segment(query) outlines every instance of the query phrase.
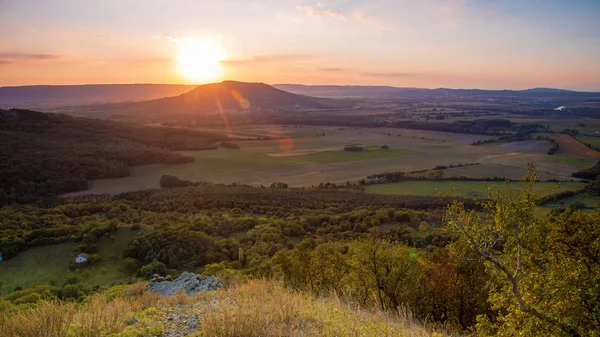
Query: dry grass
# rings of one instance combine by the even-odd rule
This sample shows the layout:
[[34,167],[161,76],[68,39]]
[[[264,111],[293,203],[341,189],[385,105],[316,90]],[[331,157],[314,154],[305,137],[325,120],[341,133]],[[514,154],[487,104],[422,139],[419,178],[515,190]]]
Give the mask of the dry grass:
[[122,291],[110,291],[92,296],[81,304],[52,301],[39,303],[36,307],[17,311],[10,314],[0,313],[0,336],[66,337],[71,336],[138,336],[161,335],[165,332],[166,320],[165,312],[177,306],[181,310],[186,310],[188,315],[198,315],[200,328],[195,333],[200,336],[235,336],[239,337],[264,336],[449,336],[442,331],[421,325],[407,314],[400,315],[362,309],[344,303],[336,297],[316,298],[308,294],[291,291],[275,282],[255,280],[231,286],[227,289],[190,296],[180,294],[170,297],[162,297],[147,291],[143,284],[137,284]]
[[360,309],[343,303],[336,297],[316,299],[307,294],[294,292],[284,288],[280,285],[270,281],[251,281],[244,284],[214,293],[213,298],[202,316],[201,335],[210,336],[317,336],[448,336],[445,333],[424,327],[407,314],[401,315]]
[[[58,301],[42,301],[32,308],[20,310],[10,313],[4,312],[0,313],[0,336],[7,337],[20,336],[43,337],[81,336],[83,337],[102,336],[121,333],[127,329],[132,319],[138,320],[131,315],[149,308],[166,306],[178,304],[182,302],[181,296],[167,297],[162,297],[146,290],[145,285],[140,283],[132,286],[117,295],[98,294],[91,296],[82,304]],[[198,300],[199,296],[185,297],[185,302]]]

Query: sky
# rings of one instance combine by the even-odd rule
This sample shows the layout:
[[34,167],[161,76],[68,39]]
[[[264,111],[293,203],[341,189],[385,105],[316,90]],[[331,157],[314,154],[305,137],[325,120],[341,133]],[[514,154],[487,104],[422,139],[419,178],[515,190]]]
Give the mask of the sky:
[[[0,86],[46,84],[137,83],[174,83],[197,84],[227,80],[280,83],[362,85],[391,85],[400,87],[510,89],[549,87],[600,92],[600,0],[258,0],[0,0]],[[193,48],[185,48],[192,40]],[[191,76],[198,72],[205,76]]]

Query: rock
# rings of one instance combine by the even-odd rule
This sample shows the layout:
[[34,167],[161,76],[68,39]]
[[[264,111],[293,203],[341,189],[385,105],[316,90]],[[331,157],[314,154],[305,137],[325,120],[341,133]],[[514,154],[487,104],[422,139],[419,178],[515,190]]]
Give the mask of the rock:
[[215,290],[223,286],[222,282],[217,277],[211,276],[204,278],[196,274],[188,272],[183,272],[179,277],[172,281],[153,281],[148,284],[149,289],[154,292],[164,295],[173,295],[177,292],[183,290],[188,295],[194,294],[200,291],[206,291]]

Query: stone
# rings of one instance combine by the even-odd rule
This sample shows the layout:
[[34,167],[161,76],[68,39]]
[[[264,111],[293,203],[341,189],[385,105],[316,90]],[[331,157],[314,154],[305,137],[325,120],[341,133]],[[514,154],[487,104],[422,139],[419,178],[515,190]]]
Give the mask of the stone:
[[219,289],[223,286],[222,282],[214,276],[211,276],[203,278],[200,275],[188,272],[184,272],[174,280],[170,281],[164,281],[164,278],[153,281],[148,284],[149,289],[152,291],[160,294],[169,296],[174,295],[179,291],[185,291],[187,295],[195,294],[200,291],[207,291]]

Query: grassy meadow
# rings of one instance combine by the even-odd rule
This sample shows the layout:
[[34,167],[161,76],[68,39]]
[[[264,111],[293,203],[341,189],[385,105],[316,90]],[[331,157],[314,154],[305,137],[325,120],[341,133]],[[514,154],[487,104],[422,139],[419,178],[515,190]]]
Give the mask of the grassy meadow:
[[[58,243],[60,244],[43,245],[29,249],[8,260],[0,262],[0,270],[1,280],[0,295],[5,295],[11,292],[18,286],[26,288],[41,284],[48,284],[53,283],[59,285],[63,284],[71,272],[68,267],[74,260],[75,255],[73,251],[78,245],[74,243]],[[121,259],[120,253],[139,232],[145,232],[153,230],[148,226],[142,226],[139,231],[134,231],[129,228],[121,227],[111,234],[112,238],[103,237],[98,240],[98,254],[103,258],[100,262],[94,265],[76,269],[73,273],[78,273],[84,276],[84,271],[90,271],[85,273],[84,281],[90,285],[109,285],[124,278],[128,275],[120,269]]]

